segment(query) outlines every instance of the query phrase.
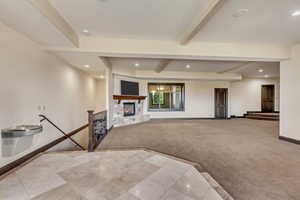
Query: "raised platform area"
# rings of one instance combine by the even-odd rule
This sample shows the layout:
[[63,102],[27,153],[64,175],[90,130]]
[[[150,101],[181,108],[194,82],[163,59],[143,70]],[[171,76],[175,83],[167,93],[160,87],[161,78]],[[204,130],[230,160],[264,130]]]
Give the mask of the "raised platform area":
[[136,150],[132,151],[107,151],[91,153],[82,152],[49,153],[41,156],[30,162],[9,175],[0,179],[0,200],[22,199],[39,200],[60,200],[64,199],[97,200],[196,200],[220,200],[224,199],[228,200],[232,199],[221,187],[209,174],[199,172],[192,163],[154,152],[141,150]]
[[264,120],[266,120],[279,121],[280,117],[280,113],[278,112],[269,113],[257,112],[247,112],[247,114],[245,114],[245,117],[249,119]]

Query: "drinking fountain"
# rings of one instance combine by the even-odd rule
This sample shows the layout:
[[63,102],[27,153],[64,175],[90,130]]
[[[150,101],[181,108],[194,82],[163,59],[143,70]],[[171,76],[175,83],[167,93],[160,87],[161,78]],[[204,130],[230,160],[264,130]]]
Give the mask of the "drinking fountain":
[[44,128],[40,125],[19,125],[14,127],[3,129],[1,130],[2,146],[2,156],[4,157],[8,157],[13,156],[22,152],[23,152],[28,149],[33,145],[33,140],[34,136],[42,132]]
[[13,128],[2,129],[1,134],[2,134],[2,138],[9,138],[20,137],[34,135],[42,132],[43,131],[43,127],[40,125],[18,125],[20,126],[11,127]]

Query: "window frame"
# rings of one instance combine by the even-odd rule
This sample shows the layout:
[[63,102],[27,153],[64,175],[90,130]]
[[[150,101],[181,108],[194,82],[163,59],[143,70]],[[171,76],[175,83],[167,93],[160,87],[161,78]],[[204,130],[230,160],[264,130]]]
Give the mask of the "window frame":
[[[173,83],[155,82],[149,82],[147,87],[148,89],[148,104],[147,108],[148,112],[185,112],[185,83]],[[151,86],[159,86],[157,87],[166,86],[180,86],[181,88],[181,109],[172,109],[170,104],[170,108],[160,108],[160,104],[152,104],[155,105],[159,105],[159,108],[151,108],[149,107],[151,99],[151,95],[150,94],[151,92],[149,88]]]

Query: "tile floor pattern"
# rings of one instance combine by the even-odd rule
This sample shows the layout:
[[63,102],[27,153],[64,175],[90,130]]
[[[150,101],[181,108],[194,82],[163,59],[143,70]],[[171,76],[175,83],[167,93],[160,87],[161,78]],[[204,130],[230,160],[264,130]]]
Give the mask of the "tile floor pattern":
[[192,165],[152,152],[138,150],[136,151],[110,151],[90,153],[82,152],[52,153],[44,154],[16,171],[0,180],[0,199],[3,200],[222,200],[221,197],[206,180],[204,175],[200,174]]

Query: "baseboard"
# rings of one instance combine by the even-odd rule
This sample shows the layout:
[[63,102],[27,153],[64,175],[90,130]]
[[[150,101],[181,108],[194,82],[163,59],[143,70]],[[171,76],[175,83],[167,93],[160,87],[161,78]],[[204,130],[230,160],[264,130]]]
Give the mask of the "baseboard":
[[214,120],[217,118],[151,118],[151,120]]
[[245,118],[245,116],[238,116],[232,115],[231,118]]
[[113,124],[109,129],[107,129],[109,133],[114,127]]
[[151,118],[151,120],[227,120],[231,119],[230,117],[228,118],[223,119],[219,118],[215,118],[214,117],[210,118]]
[[247,113],[280,113],[280,111],[267,112],[257,111],[247,111]]
[[[24,156],[0,168],[0,176],[1,176],[15,168],[21,165],[27,161],[31,159],[41,153],[46,151],[56,145],[62,142],[68,138],[65,136],[63,136],[39,148]],[[78,133],[84,129],[88,127],[88,124],[85,125],[67,134],[70,137]]]
[[300,145],[300,140],[298,140],[286,137],[282,136],[279,136],[279,139],[285,141],[296,144]]

